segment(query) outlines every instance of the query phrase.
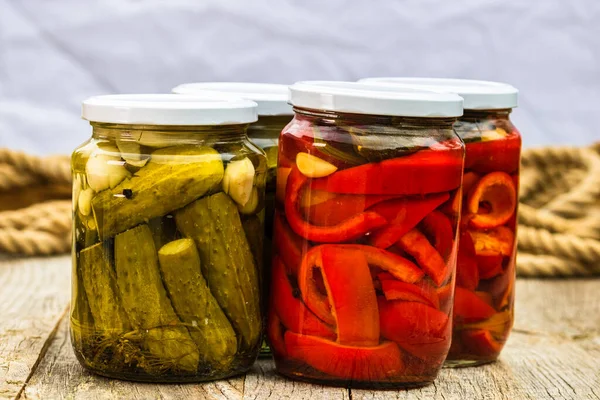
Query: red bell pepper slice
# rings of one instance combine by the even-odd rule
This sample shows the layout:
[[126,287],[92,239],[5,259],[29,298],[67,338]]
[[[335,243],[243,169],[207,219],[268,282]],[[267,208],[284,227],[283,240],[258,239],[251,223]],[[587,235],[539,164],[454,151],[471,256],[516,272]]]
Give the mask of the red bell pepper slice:
[[395,199],[380,203],[368,210],[381,215],[387,220],[389,224],[370,235],[369,241],[373,246],[381,248],[387,248],[391,246],[399,240],[404,235],[416,226],[424,217],[450,198],[448,193],[443,193],[430,196],[423,199]]
[[294,290],[285,272],[285,268],[279,257],[274,257],[273,261],[271,290],[272,305],[282,324],[288,329],[296,333],[320,336],[332,339],[336,339],[336,334],[333,329],[325,324],[314,315],[302,302],[299,298],[294,296]]
[[384,276],[383,281],[380,277],[381,286],[384,296],[388,300],[399,300],[419,302],[435,308],[439,309],[439,300],[435,289],[426,284],[418,285],[407,283],[394,279],[388,279]]
[[[367,259],[361,251],[332,245],[322,245],[314,248],[307,254],[298,274],[298,281],[304,302],[316,315],[324,321],[337,327],[337,341],[342,344],[368,346],[372,346],[380,342],[379,320],[375,290],[373,286]],[[324,283],[326,293],[321,293],[318,288],[314,276],[315,272],[320,272]]]
[[454,306],[454,320],[459,323],[471,323],[487,319],[493,316],[497,312],[494,308],[479,297],[475,293],[457,286],[455,289]]
[[[470,192],[466,203],[468,212],[473,215],[470,221],[470,225],[476,228],[485,229],[497,227],[505,224],[511,217],[515,211],[517,203],[517,196],[515,186],[510,175],[503,172],[493,172],[480,179]],[[483,212],[481,205],[485,205]]]
[[418,229],[413,229],[402,237],[398,243],[402,249],[412,256],[437,286],[441,286],[447,279],[450,271],[439,252],[433,247],[425,236]]
[[371,266],[378,268],[391,274],[394,278],[407,283],[414,283],[419,281],[424,277],[424,272],[412,262],[405,258],[385,250],[366,245],[354,244],[340,244],[335,246],[342,249],[348,249],[360,251],[366,257],[367,263]]
[[313,225],[303,219],[298,208],[301,190],[309,180],[294,166],[288,178],[285,201],[285,211],[286,217],[291,228],[298,234],[308,240],[317,242],[334,243],[357,239],[365,234],[386,224],[386,219],[374,212],[366,212],[357,214],[339,224],[325,227]]
[[378,297],[381,331],[384,337],[397,343],[403,349],[415,356],[422,359],[431,359],[444,358],[450,346],[451,334],[448,315],[434,308],[418,302],[394,301],[387,301]]
[[456,285],[469,290],[474,291],[478,286],[480,277],[473,239],[469,233],[462,231],[459,242],[459,249],[457,261],[456,278]]
[[463,344],[471,353],[481,357],[494,357],[498,355],[502,349],[503,344],[495,340],[492,334],[488,330],[480,329],[476,329],[474,330],[466,330],[462,332],[462,340]]
[[[334,194],[329,192],[315,191],[308,189],[307,195],[304,199],[303,203],[308,202],[307,207],[302,207],[302,212],[307,220],[316,225],[323,226],[336,225],[351,217],[364,211],[375,204],[394,198],[396,196],[384,195],[368,195],[364,196],[358,195],[352,195]],[[312,196],[311,192],[324,193],[332,196],[324,201],[314,204],[310,202],[310,198],[305,198]]]
[[462,171],[462,150],[422,150],[404,157],[390,159],[379,162],[365,164],[336,172],[325,178],[314,179],[311,184],[312,189],[349,194],[410,195],[446,192],[455,189],[460,186]]
[[273,306],[271,306],[269,311],[267,329],[267,334],[268,340],[270,347],[277,356],[282,357],[286,357],[287,353],[284,340],[284,333],[282,325],[280,320]]
[[277,253],[281,258],[288,270],[292,275],[297,276],[297,272],[302,262],[303,252],[307,252],[310,248],[309,244],[290,229],[280,212],[276,210],[275,214],[273,235],[274,247]]
[[491,255],[477,255],[477,263],[480,279],[490,279],[502,273],[503,271],[503,256],[500,254],[495,254]]
[[520,162],[521,140],[519,133],[513,132],[503,139],[468,143],[464,146],[466,151],[464,168],[467,170],[471,169],[483,173],[487,173],[495,171],[501,171],[509,173],[516,171],[519,167]]
[[288,331],[285,335],[285,343],[289,357],[299,360],[316,369],[328,375],[348,380],[366,381],[375,382],[389,379],[401,375],[404,369],[404,364],[402,354],[396,344],[388,341],[371,347],[359,347],[343,345],[317,337],[298,335]]
[[428,236],[426,237],[433,238],[432,243],[436,249],[445,260],[448,257],[452,251],[455,239],[453,229],[450,220],[441,211],[432,211],[423,219],[419,225],[420,230]]
[[496,255],[500,254],[504,256],[511,256],[514,248],[514,242],[515,240],[513,231],[505,226],[501,226],[488,231],[475,231],[473,230],[469,231],[475,246],[475,251],[477,256]]

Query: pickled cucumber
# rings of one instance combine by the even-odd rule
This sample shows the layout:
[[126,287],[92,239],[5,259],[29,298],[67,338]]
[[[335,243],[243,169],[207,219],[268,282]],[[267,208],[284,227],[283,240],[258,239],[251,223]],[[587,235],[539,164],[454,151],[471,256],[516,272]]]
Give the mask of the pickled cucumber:
[[105,190],[97,194],[92,200],[92,208],[100,237],[104,239],[124,231],[150,219],[164,215],[171,211],[182,207],[219,186],[224,175],[224,167],[219,153],[212,148],[186,145],[160,149],[153,152],[150,161],[130,178],[126,179],[114,188]]
[[145,346],[152,357],[145,357],[153,361],[148,368],[144,367],[148,373],[156,373],[163,369],[171,368],[191,372],[196,372],[199,361],[199,355],[198,350],[187,329],[181,326],[181,322],[174,310],[161,280],[156,251],[151,232],[147,225],[141,225],[117,235],[115,239],[115,262],[118,290],[126,313],[133,327],[142,332]]
[[72,306],[70,311],[71,321],[71,335],[72,341],[76,349],[84,349],[88,346],[87,335],[88,331],[94,326],[94,322],[93,318],[83,284],[81,269],[77,267],[77,260],[78,254],[74,252],[72,256],[73,260],[72,281]]
[[221,370],[225,369],[231,362],[237,350],[237,340],[236,335],[230,323],[212,294],[201,272],[200,259],[194,241],[186,238],[173,241],[163,246],[158,252],[159,262],[164,283],[174,308],[182,321],[187,325],[191,336],[198,347],[201,360]]
[[212,293],[240,336],[243,349],[248,349],[258,345],[261,334],[261,323],[258,276],[252,254],[241,223],[236,204],[225,193],[221,192],[198,200],[175,213],[176,223],[180,232],[195,241],[200,255],[202,272],[207,280]]
[[98,243],[81,251],[79,257],[79,269],[90,309],[94,318],[95,331],[105,332],[108,336],[113,332],[116,334],[121,334],[130,330],[131,326],[118,298],[118,292],[111,262],[102,243]]

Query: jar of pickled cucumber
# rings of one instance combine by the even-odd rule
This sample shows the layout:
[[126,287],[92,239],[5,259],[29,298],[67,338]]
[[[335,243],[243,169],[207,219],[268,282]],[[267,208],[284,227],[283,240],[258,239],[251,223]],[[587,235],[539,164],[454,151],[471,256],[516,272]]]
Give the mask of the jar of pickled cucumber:
[[113,95],[90,98],[83,103],[82,116],[92,125],[92,137],[75,151],[72,157],[74,219],[71,330],[72,343],[78,359],[85,368],[104,376],[150,382],[194,382],[224,378],[247,371],[257,357],[262,339],[262,322],[259,285],[261,242],[263,233],[264,195],[267,167],[265,153],[249,141],[246,133],[249,124],[256,121],[255,102],[230,97],[161,95]]
[[290,87],[290,98],[295,110],[294,120],[284,129],[280,138],[272,281],[267,331],[279,373],[294,379],[346,387],[395,388],[422,386],[434,380],[450,349],[452,308],[457,247],[458,214],[452,208],[461,190],[464,146],[451,126],[462,113],[462,99],[456,95],[405,89],[391,89],[348,82],[300,82]]
[[[248,127],[248,135],[251,141],[264,150],[266,154],[268,167],[265,200],[265,227],[264,250],[264,265],[269,267],[272,248],[273,219],[275,208],[277,157],[279,136],[284,127],[291,121],[293,113],[292,108],[288,103],[288,86],[279,84],[228,82],[205,82],[197,83],[182,84],[173,89],[174,93],[184,94],[207,93],[226,93],[257,102],[258,121]],[[269,347],[265,344],[260,354],[270,355]],[[265,272],[265,279],[267,283],[270,271],[266,267]]]
[[[454,323],[452,347],[446,364],[450,366],[462,366],[475,365],[493,361],[497,359],[510,333],[514,319],[514,299],[518,192],[521,136],[509,118],[512,109],[517,106],[518,90],[510,85],[492,82],[448,79],[404,78],[374,78],[381,82],[406,85],[413,87],[456,93],[464,98],[464,115],[455,125],[455,130],[465,143],[466,151],[461,222],[454,311]],[[371,78],[364,81],[371,84]]]

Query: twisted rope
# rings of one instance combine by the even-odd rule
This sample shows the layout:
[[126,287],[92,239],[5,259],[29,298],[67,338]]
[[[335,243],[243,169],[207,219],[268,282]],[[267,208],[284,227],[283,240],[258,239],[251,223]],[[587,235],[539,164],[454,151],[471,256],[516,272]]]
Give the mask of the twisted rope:
[[[29,255],[47,255],[68,252],[71,246],[70,232],[71,228],[71,200],[57,200],[35,204],[29,207],[16,210],[0,212],[0,252]],[[50,183],[70,184],[71,178],[69,156],[38,157],[0,147],[0,194],[11,190]]]
[[568,276],[585,276],[600,274],[600,145],[588,148],[574,148],[570,147],[558,148],[527,149],[523,153],[520,192],[517,270],[520,276],[563,277]]

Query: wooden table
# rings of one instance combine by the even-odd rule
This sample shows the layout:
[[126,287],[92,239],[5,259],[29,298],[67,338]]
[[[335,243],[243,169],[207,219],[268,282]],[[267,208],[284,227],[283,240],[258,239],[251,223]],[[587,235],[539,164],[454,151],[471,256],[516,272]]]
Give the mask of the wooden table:
[[70,256],[47,258],[5,259],[0,262],[0,398],[53,399],[178,399],[281,399],[388,399],[600,399],[600,280],[519,280],[517,286],[517,304],[515,328],[499,362],[476,368],[444,369],[434,384],[420,389],[405,391],[372,391],[325,387],[286,380],[276,375],[271,360],[260,360],[246,377],[204,384],[166,385],[132,383],[106,379],[87,373],[77,362],[72,352],[68,332],[68,309],[70,294]]

